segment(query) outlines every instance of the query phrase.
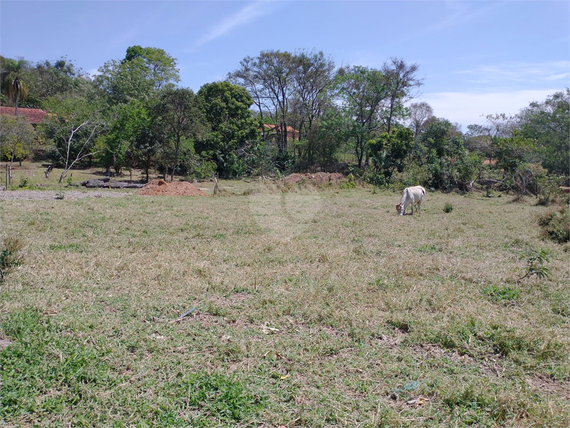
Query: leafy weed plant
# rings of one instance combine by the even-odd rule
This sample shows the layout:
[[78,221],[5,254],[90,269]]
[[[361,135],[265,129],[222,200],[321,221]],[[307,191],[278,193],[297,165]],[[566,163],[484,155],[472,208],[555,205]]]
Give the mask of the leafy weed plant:
[[22,265],[24,261],[24,257],[20,253],[23,248],[23,242],[19,238],[9,237],[4,239],[0,253],[0,284],[4,282],[7,275],[14,271],[18,267]]

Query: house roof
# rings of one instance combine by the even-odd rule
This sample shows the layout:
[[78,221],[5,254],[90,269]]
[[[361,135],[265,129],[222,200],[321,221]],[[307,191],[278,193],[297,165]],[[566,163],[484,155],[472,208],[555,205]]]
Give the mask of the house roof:
[[[292,138],[299,139],[299,131],[295,129],[290,126],[287,126],[287,136]],[[264,127],[271,130],[279,130],[281,126],[277,126],[272,124],[264,124]]]
[[[26,117],[31,124],[37,124],[43,122],[47,114],[48,113],[40,109],[18,108],[18,117]],[[3,114],[11,116],[15,116],[15,108],[13,107],[0,106],[0,114]]]

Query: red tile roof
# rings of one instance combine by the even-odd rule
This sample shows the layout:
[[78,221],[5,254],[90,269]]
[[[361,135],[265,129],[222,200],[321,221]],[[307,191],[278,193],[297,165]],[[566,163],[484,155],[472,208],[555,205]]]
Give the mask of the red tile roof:
[[[296,130],[290,126],[287,126],[287,138],[291,138],[299,140],[299,131]],[[279,130],[280,128],[281,127],[275,125],[269,124],[264,124],[264,127],[270,130]]]
[[[45,111],[38,109],[22,108],[18,108],[18,117],[26,117],[31,124],[35,124],[43,122],[47,114]],[[15,107],[10,107],[0,106],[0,114],[4,114],[12,116],[15,116]]]

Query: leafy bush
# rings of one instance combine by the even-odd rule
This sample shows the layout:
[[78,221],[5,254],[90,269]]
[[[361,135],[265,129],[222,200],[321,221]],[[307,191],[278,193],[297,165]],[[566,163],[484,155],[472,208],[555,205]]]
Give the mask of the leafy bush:
[[452,212],[453,208],[452,204],[450,203],[446,203],[444,206],[443,210],[445,213],[449,213]]
[[37,188],[36,187],[27,176],[23,176],[20,180],[20,184],[19,182],[18,187],[20,190],[34,190]]
[[506,287],[499,287],[495,285],[486,287],[481,290],[482,294],[486,295],[491,301],[496,302],[500,302],[507,305],[511,304],[516,302],[519,297],[520,291],[518,288]]
[[525,275],[518,279],[519,280],[530,277],[534,275],[540,279],[544,279],[550,277],[550,269],[544,264],[550,262],[549,255],[548,251],[540,249],[541,250],[532,250],[526,251],[521,255],[520,260],[525,260],[527,264],[526,269]]
[[1,249],[0,256],[0,284],[3,283],[7,275],[15,270],[18,266],[22,265],[24,260],[23,256],[19,254],[23,247],[23,242],[17,238],[9,238],[4,239]]
[[562,244],[570,241],[570,217],[568,207],[566,207],[557,212],[553,211],[540,217],[539,222],[545,236],[557,242]]

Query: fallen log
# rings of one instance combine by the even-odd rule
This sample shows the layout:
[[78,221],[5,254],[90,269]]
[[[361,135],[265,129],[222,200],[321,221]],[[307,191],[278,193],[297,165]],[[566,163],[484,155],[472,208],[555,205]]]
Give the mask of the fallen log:
[[87,188],[106,188],[117,189],[136,188],[140,188],[144,187],[144,184],[138,183],[134,183],[118,181],[110,181],[109,178],[104,178],[102,179],[94,179],[88,180],[81,182],[81,185]]

